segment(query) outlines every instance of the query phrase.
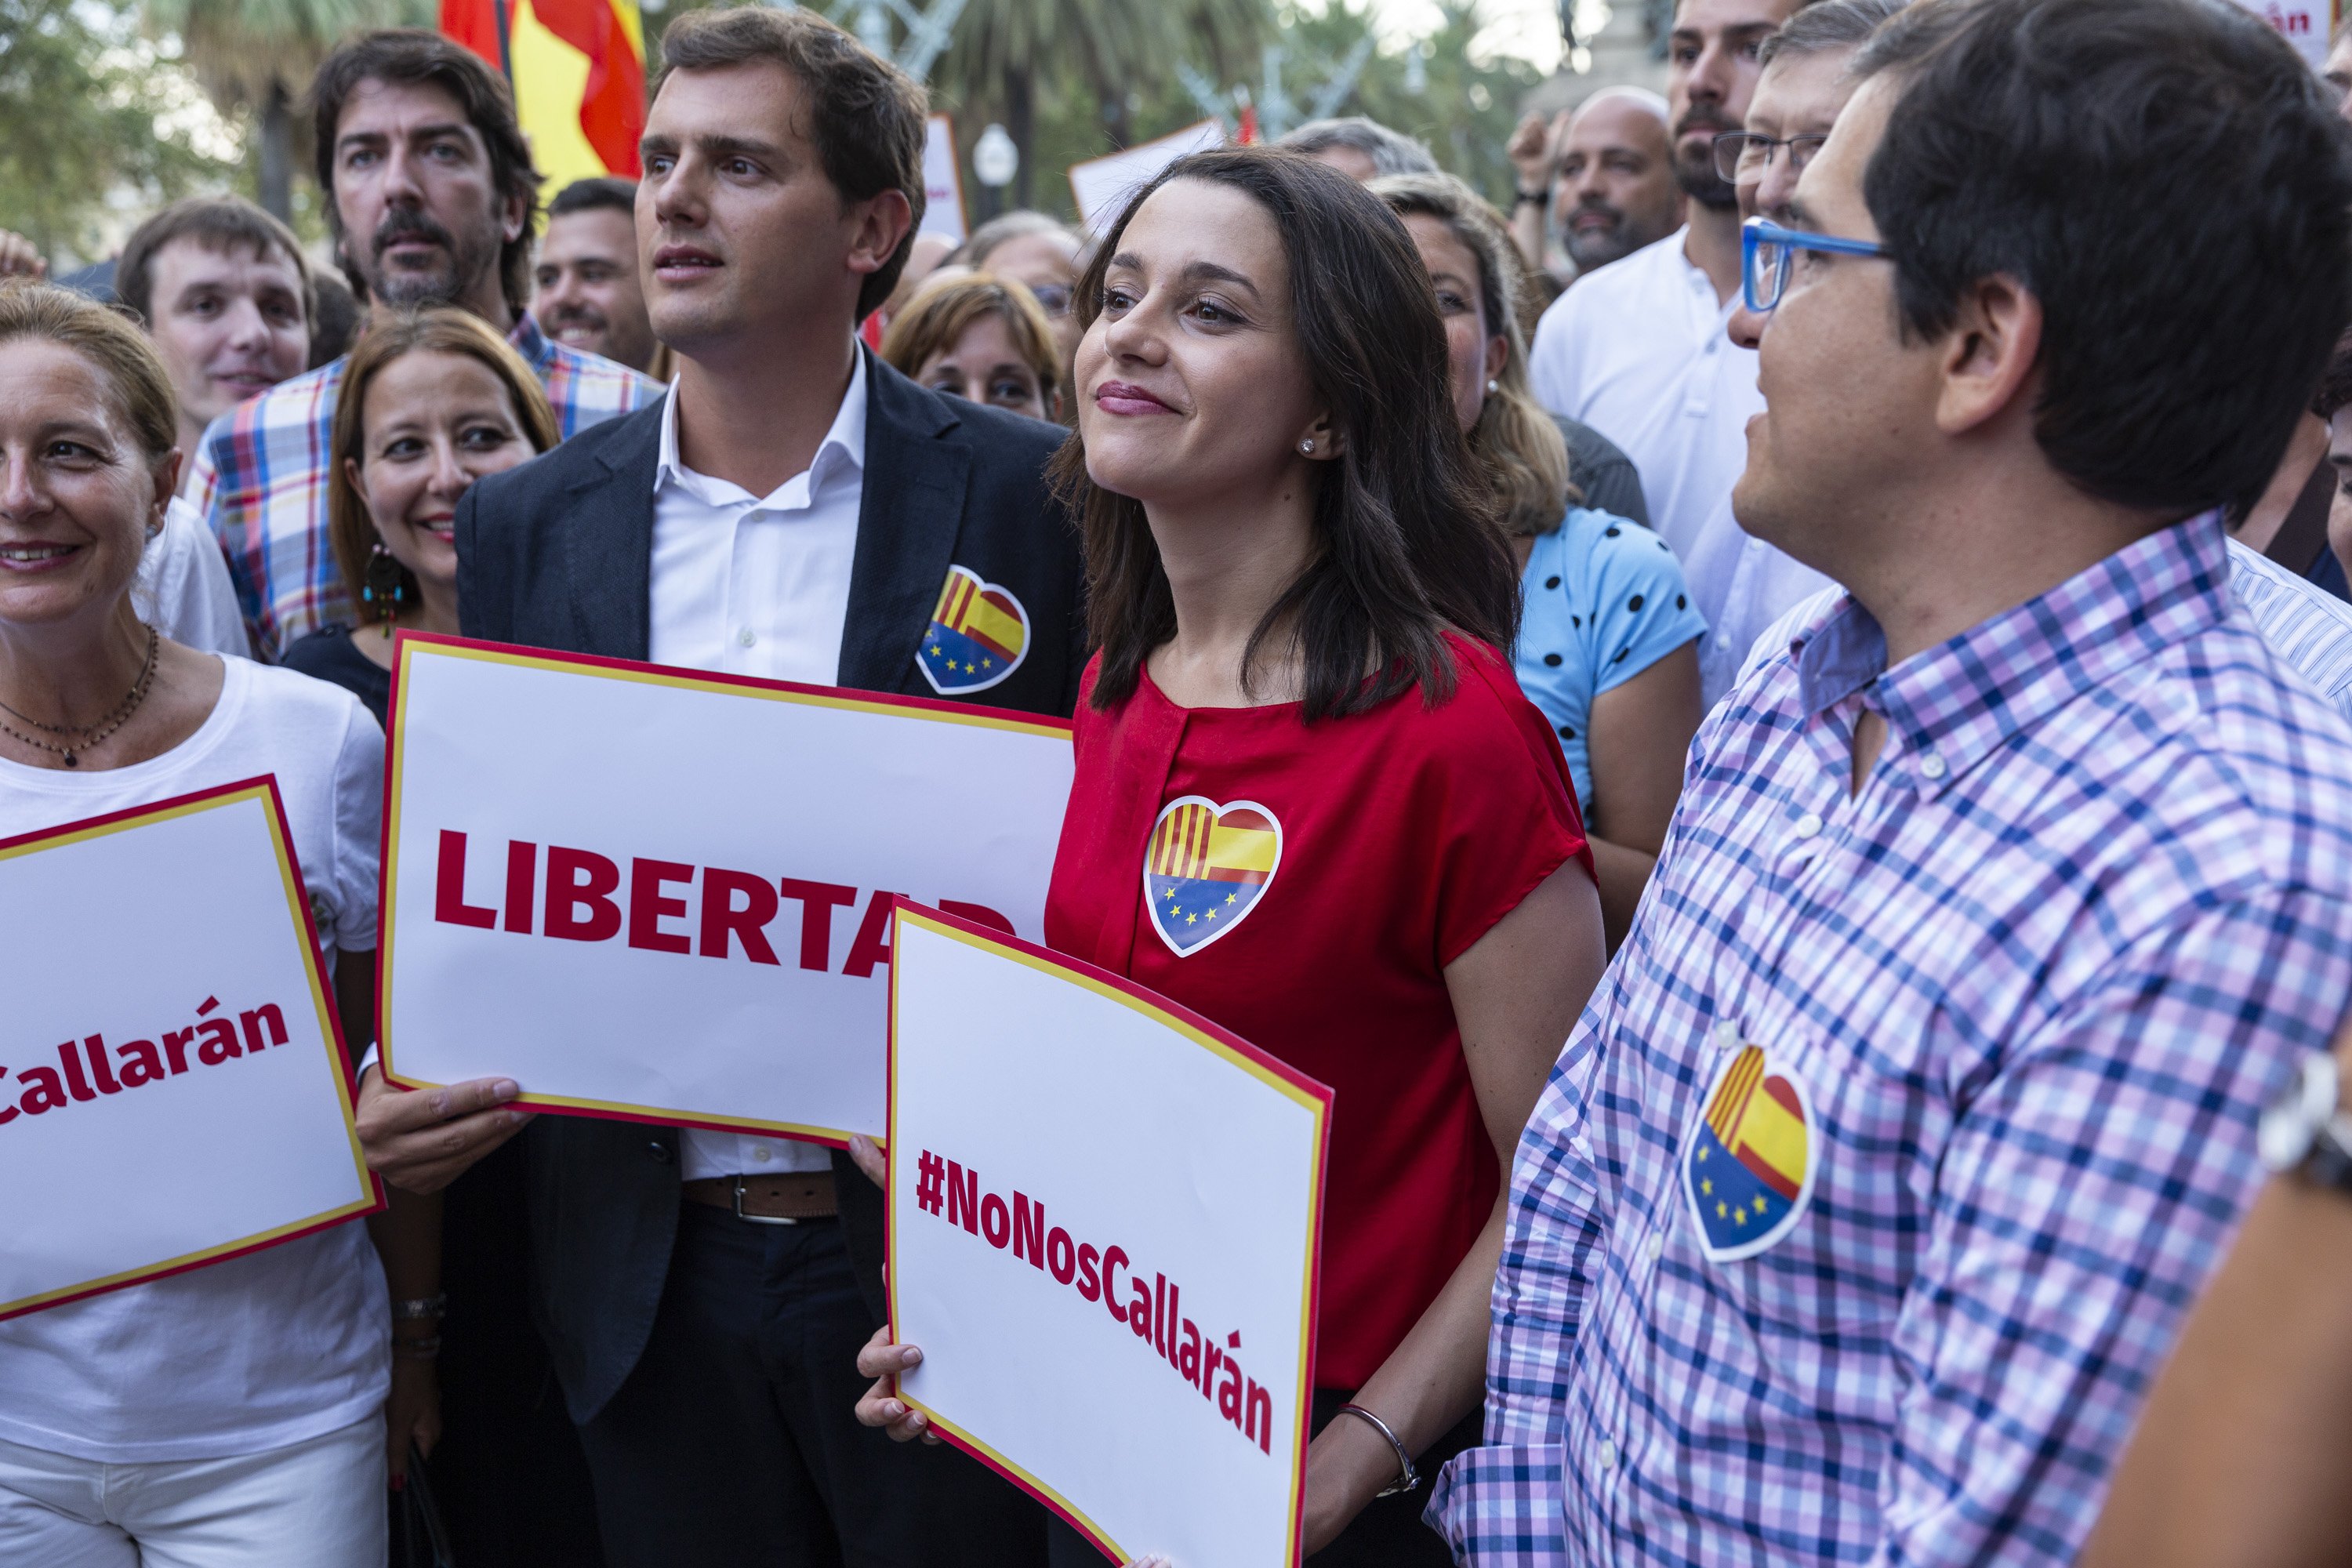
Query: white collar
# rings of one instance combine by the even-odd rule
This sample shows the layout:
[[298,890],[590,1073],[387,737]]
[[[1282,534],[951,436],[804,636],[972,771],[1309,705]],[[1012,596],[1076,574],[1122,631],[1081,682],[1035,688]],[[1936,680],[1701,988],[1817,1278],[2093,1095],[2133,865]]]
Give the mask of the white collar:
[[[852,376],[833,421],[805,472],[812,490],[835,465],[845,462],[862,471],[865,454],[867,377],[865,347],[854,344]],[[657,494],[668,484],[676,483],[710,504],[759,499],[729,481],[686,468],[680,458],[677,428],[679,381],[672,380],[664,398],[654,491]],[[795,475],[780,487],[778,493],[803,476]]]

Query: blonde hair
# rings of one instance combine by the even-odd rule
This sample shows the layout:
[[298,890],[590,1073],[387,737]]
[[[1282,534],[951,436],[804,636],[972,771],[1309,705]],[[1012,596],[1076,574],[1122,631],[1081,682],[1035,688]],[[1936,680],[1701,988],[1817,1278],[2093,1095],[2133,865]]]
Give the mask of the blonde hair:
[[1565,439],[1552,416],[1537,402],[1528,379],[1526,342],[1520,324],[1522,310],[1534,302],[1533,283],[1499,214],[1460,179],[1441,173],[1390,175],[1371,182],[1369,188],[1402,217],[1423,216],[1436,219],[1475,257],[1486,332],[1505,339],[1507,352],[1467,438],[1491,486],[1499,519],[1507,533],[1516,536],[1543,534],[1559,528],[1570,502],[1584,499],[1572,480]]
[[880,352],[886,363],[911,378],[933,357],[951,351],[972,323],[993,314],[1004,321],[1017,353],[1038,378],[1041,400],[1051,414],[1060,375],[1059,352],[1048,320],[1025,284],[983,272],[959,273],[935,281],[927,281],[889,321]]
[[[366,332],[352,353],[338,395],[331,443],[328,504],[331,545],[357,618],[365,625],[390,616],[390,604],[367,604],[360,595],[378,533],[364,500],[350,479],[346,458],[363,467],[364,405],[372,380],[389,364],[411,353],[440,353],[471,358],[488,367],[507,389],[524,435],[539,453],[547,451],[561,440],[558,423],[537,376],[520,354],[481,319],[464,310],[437,306],[395,316]],[[400,584],[412,598],[419,592],[412,574],[401,567]]]
[[177,405],[166,371],[148,338],[129,318],[77,292],[46,282],[15,281],[0,285],[0,342],[26,338],[54,342],[81,354],[102,373],[111,387],[116,410],[126,421],[132,436],[150,459],[162,458],[178,444]]

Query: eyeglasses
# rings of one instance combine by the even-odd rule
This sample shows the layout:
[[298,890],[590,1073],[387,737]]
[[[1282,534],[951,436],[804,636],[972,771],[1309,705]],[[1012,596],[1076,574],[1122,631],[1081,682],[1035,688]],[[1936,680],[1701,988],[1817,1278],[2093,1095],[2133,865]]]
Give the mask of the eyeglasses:
[[1800,135],[1783,141],[1751,132],[1737,132],[1716,135],[1712,143],[1716,169],[1720,178],[1728,183],[1759,179],[1769,168],[1776,149],[1787,148],[1791,174],[1801,171],[1828,139],[1826,133]]
[[1870,258],[1887,258],[1890,252],[1881,244],[1790,229],[1760,217],[1748,219],[1742,228],[1742,280],[1746,309],[1759,314],[1774,310],[1782,298],[1796,252],[1811,251]]

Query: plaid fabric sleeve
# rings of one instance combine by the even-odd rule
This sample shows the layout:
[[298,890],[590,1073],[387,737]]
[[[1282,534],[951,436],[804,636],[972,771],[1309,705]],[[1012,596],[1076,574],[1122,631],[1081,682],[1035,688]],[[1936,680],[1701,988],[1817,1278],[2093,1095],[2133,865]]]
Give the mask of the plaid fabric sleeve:
[[[1517,1151],[1504,1248],[1492,1297],[1484,1443],[1446,1465],[1436,1483],[1423,1521],[1447,1542],[1458,1561],[1537,1565],[1564,1563],[1563,1432],[1570,1361],[1587,1290],[1608,1232],[1605,1189],[1585,1133],[1585,1086],[1591,1079],[1609,1005],[1598,999],[1562,1052]],[[1604,996],[1613,1001],[1616,988],[1604,981]]]
[[1980,1081],[1953,1086],[1957,1119],[1938,1172],[1920,1265],[1897,1321],[1894,1350],[1903,1376],[1882,1488],[1884,1534],[1872,1562],[1884,1564],[2071,1563],[2089,1532],[2118,1452],[2185,1314],[2260,1184],[2254,1123],[2299,1049],[2323,1047],[2352,982],[2352,912],[2340,899],[2274,890],[2200,910],[2131,944]]

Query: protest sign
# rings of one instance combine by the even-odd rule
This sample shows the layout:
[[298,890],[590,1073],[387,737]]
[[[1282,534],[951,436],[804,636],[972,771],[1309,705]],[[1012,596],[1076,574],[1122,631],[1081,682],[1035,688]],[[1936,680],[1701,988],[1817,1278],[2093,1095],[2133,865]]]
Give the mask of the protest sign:
[[1073,765],[1067,725],[996,710],[403,635],[390,719],[379,1030],[386,1079],[410,1088],[491,1076],[512,1078],[531,1107],[841,1142],[885,1124],[889,908],[900,893],[947,904],[1002,928],[1037,936]]
[[936,235],[961,244],[967,237],[967,225],[951,117],[940,112],[928,117],[923,168],[927,204],[919,232],[924,235]]
[[0,842],[0,928],[8,931],[9,998],[0,1033],[0,1192],[8,1194],[8,1242],[0,1250],[0,1320],[178,1272],[297,1237],[382,1206],[356,1137],[350,1074],[317,952],[309,907],[273,781],[264,777]]
[[1215,120],[1206,120],[1169,135],[1131,146],[1112,154],[1072,164],[1067,172],[1076,208],[1085,227],[1091,233],[1103,233],[1129,199],[1169,164],[1186,154],[1222,144],[1225,139],[1223,126]]
[[2240,5],[2272,25],[2315,69],[2323,66],[2335,28],[2342,19],[2344,0],[2237,0]]
[[1331,1092],[1212,1024],[1113,975],[938,913],[900,905],[893,942],[887,1280],[895,1337],[925,1352],[898,1390],[941,1434],[1024,1486],[1117,1559],[1167,1552],[1178,1568],[1257,1568],[1298,1561],[1324,1161]]

